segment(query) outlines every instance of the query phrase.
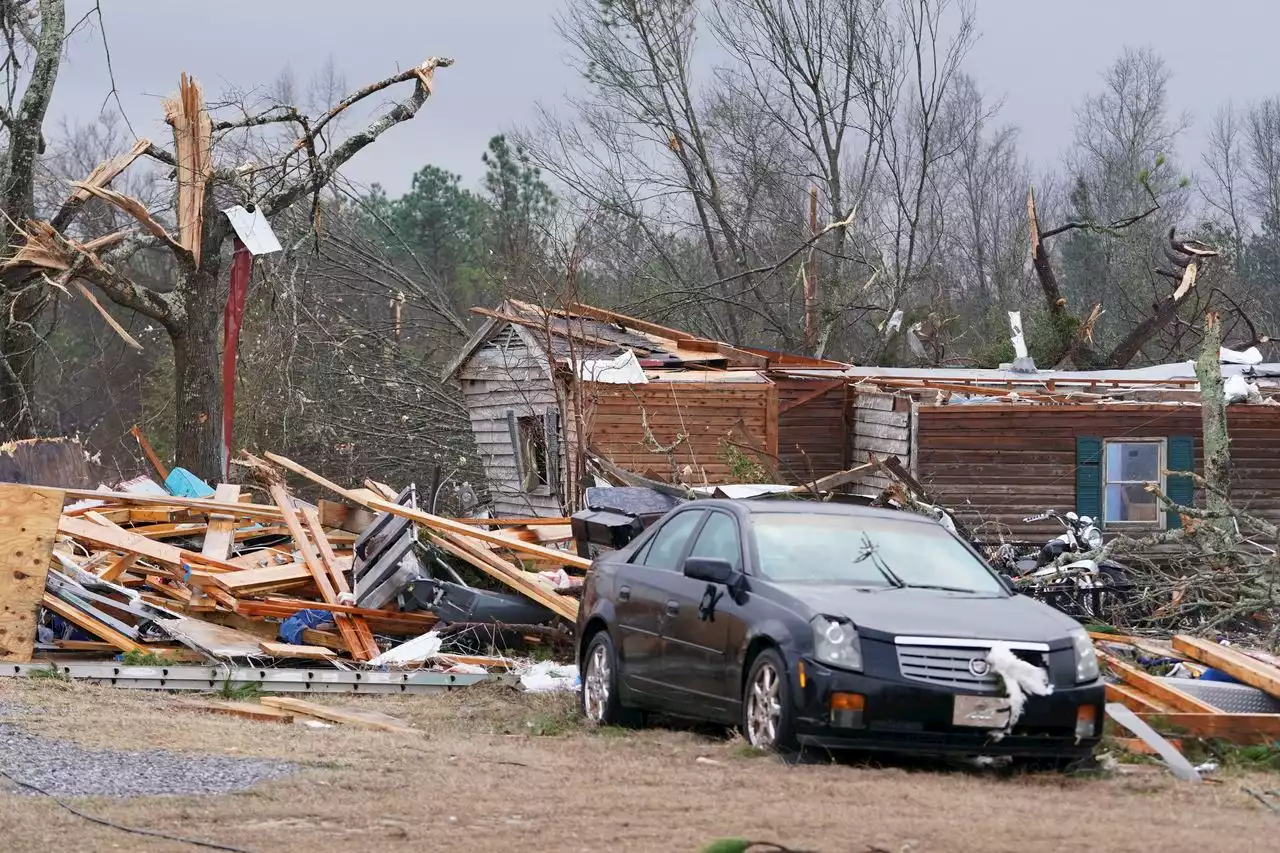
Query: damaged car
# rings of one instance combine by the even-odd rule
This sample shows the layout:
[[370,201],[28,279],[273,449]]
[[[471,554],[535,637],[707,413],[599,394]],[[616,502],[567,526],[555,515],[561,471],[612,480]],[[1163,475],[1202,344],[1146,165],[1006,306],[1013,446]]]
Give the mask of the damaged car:
[[844,748],[955,755],[1006,755],[1069,762],[1089,756],[1101,734],[1104,692],[1092,643],[1084,629],[1068,616],[1014,591],[972,548],[934,520],[913,514],[850,505],[788,501],[697,500],[679,506],[623,547],[597,556],[585,584],[578,624],[581,710],[594,724],[615,724],[656,712],[738,726],[751,745],[761,749]]

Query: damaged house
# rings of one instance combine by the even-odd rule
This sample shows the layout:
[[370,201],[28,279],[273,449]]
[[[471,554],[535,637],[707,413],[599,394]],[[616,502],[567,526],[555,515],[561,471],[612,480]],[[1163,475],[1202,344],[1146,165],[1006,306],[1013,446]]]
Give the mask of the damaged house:
[[[511,300],[494,310],[475,309],[487,319],[446,372],[460,383],[498,516],[561,516],[576,508],[589,474],[588,456],[649,479],[700,488],[739,483],[801,484],[849,471],[830,486],[872,498],[890,483],[871,462],[896,456],[928,491],[982,537],[1033,539],[1055,534],[1052,522],[1025,524],[1022,519],[1048,508],[1095,516],[1107,532],[1161,530],[1180,523],[1176,515],[1162,512],[1146,484],[1154,481],[1177,502],[1194,502],[1192,480],[1175,472],[1199,470],[1201,450],[1198,384],[1190,362],[1137,369],[1087,372],[863,367],[732,346],[583,304],[558,312]],[[1280,523],[1280,498],[1272,497],[1280,475],[1280,407],[1269,396],[1280,395],[1280,364],[1223,364],[1223,374],[1250,385],[1250,399],[1229,406],[1236,495],[1258,513]]]

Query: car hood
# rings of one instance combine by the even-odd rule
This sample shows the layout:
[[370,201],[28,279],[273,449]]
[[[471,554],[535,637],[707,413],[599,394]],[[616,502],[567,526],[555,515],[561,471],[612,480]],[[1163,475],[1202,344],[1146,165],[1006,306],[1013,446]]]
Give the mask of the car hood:
[[826,584],[788,584],[785,591],[808,607],[814,615],[844,616],[852,620],[865,635],[881,633],[897,636],[911,636],[1003,640],[1060,644],[1077,625],[1074,620],[1044,604],[1024,596],[983,596],[908,588],[868,591],[844,585]]

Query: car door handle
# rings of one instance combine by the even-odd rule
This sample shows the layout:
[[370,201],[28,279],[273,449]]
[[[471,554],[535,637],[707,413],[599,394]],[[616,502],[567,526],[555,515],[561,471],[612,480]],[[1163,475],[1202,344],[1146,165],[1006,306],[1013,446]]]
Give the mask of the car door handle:
[[665,607],[665,611],[668,616],[677,616],[680,608],[679,603],[675,600],[668,600]]
[[629,601],[631,597],[631,590],[629,586],[621,586],[618,591],[618,598],[622,601]]

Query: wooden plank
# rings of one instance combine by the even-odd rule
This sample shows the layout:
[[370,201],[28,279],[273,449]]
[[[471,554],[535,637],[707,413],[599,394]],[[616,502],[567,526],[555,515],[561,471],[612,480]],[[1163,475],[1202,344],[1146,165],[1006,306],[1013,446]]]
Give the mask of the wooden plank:
[[1280,714],[1237,714],[1216,712],[1212,713],[1172,713],[1158,714],[1144,713],[1138,715],[1155,728],[1171,727],[1197,737],[1222,739],[1241,744],[1271,743],[1280,737]]
[[819,399],[827,394],[844,386],[847,380],[819,383],[817,388],[779,406],[778,414],[783,415],[797,408]]
[[[1154,749],[1139,738],[1123,737],[1115,737],[1110,740],[1117,746],[1132,754],[1141,755],[1159,755]],[[1166,738],[1167,742],[1175,749],[1181,752],[1183,748],[1182,740],[1175,738]]]
[[289,697],[268,696],[261,699],[261,704],[333,722],[351,725],[359,727],[392,732],[419,734],[419,732],[396,718],[373,712],[332,707]]
[[55,489],[35,489],[0,483],[0,661],[31,661],[37,633],[37,613],[45,594],[45,586],[64,497],[62,491]]
[[373,509],[413,520],[427,527],[477,539],[508,548],[514,551],[544,558],[557,564],[585,570],[590,567],[591,561],[563,551],[550,549],[530,543],[514,542],[495,533],[381,499],[368,489],[352,490],[345,489],[284,457],[268,453],[267,458],[288,470],[334,491],[350,501],[367,506]]
[[[168,468],[164,465],[146,437],[141,430],[140,426],[135,424],[129,431],[135,439],[146,457],[159,476],[162,482],[167,481],[169,474]],[[76,190],[77,194],[83,190]],[[87,194],[83,197],[88,198]]]
[[346,647],[343,643],[340,636],[327,631],[309,628],[303,628],[302,639],[308,644],[338,651],[345,651]]
[[145,652],[144,647],[107,625],[98,621],[50,593],[45,592],[41,601],[43,606],[89,633],[109,643],[121,651]]
[[198,564],[216,571],[239,571],[239,566],[161,542],[150,540],[131,531],[94,523],[86,519],[63,516],[58,523],[59,532],[94,544],[98,546],[121,552],[133,552],[170,569],[177,577],[181,578],[186,564]]
[[[236,525],[235,516],[230,514],[212,514],[201,552],[205,556],[220,560],[228,560],[234,540]],[[216,485],[214,500],[224,503],[233,504],[239,502],[240,488],[237,484],[224,484]]]
[[1119,702],[1137,713],[1164,713],[1169,712],[1173,709],[1166,704],[1143,692],[1127,684],[1105,684],[1105,697],[1107,701]]
[[209,576],[210,581],[229,593],[237,596],[289,588],[314,582],[310,571],[303,561],[279,566],[272,566],[260,569],[250,569],[232,573],[213,574]]
[[[110,503],[116,503],[144,507],[178,507],[216,513],[221,512],[234,514],[240,517],[259,518],[278,522],[281,518],[279,510],[276,506],[239,502],[232,504],[224,504],[212,500],[185,498],[168,495],[161,496],[118,492],[111,492],[69,488],[62,490],[68,498],[79,500],[99,500]],[[28,489],[43,488],[38,486],[23,486]]]
[[1090,631],[1089,635],[1095,642],[1107,642],[1128,645],[1153,656],[1162,657],[1181,657],[1175,651],[1173,645],[1162,641],[1128,635],[1103,633]]
[[[321,563],[332,579],[333,587],[338,597],[334,603],[340,603],[343,597],[350,596],[350,600],[354,602],[349,584],[319,520],[317,511],[305,506],[301,512],[318,551]],[[378,646],[367,624],[359,616],[350,616],[350,620],[366,653],[372,658],[380,654],[381,650]]]
[[1116,658],[1105,653],[1099,653],[1099,657],[1104,660],[1112,673],[1126,683],[1179,711],[1190,713],[1209,714],[1220,713],[1217,708],[1175,688]]
[[[339,603],[328,572],[321,562],[313,544],[308,538],[296,513],[292,502],[282,484],[277,483],[270,486],[269,491],[281,513],[296,548],[300,552],[324,602],[331,604]],[[367,650],[349,615],[339,614],[334,617],[337,626],[353,657],[359,660],[368,660],[373,657]]]
[[266,705],[261,705],[249,702],[215,701],[203,702],[184,701],[175,704],[176,708],[230,716],[261,722],[292,723],[296,716],[288,711]]
[[321,498],[317,503],[322,524],[327,528],[344,530],[356,534],[360,534],[372,524],[377,515],[365,509]]
[[131,528],[131,532],[135,533],[149,539],[158,540],[187,537],[206,533],[210,525],[200,522],[177,522],[164,524],[152,524]]
[[335,658],[335,653],[331,648],[309,645],[297,645],[281,642],[263,641],[259,644],[262,651],[272,657],[329,660]]
[[1273,667],[1231,648],[1205,640],[1184,635],[1175,635],[1172,641],[1173,647],[1193,660],[1222,671],[1244,683],[1261,690],[1273,697],[1280,698],[1280,668]]

